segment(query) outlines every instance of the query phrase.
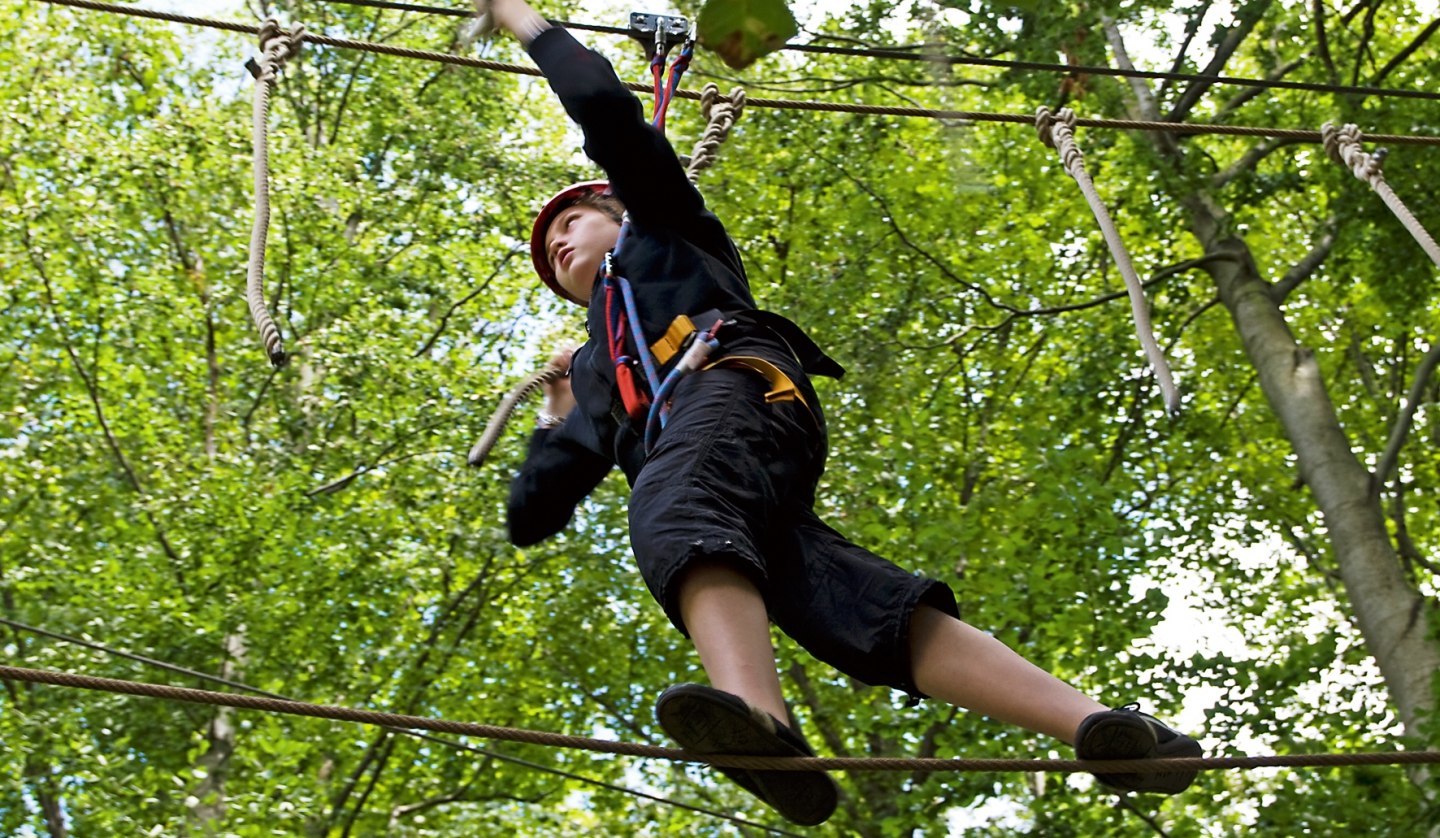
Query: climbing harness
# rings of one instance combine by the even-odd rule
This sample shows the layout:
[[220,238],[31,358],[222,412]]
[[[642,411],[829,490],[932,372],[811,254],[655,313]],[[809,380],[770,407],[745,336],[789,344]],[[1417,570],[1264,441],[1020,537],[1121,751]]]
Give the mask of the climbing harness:
[[[702,330],[685,314],[678,316],[655,346],[647,346],[630,282],[615,271],[615,261],[631,225],[625,217],[615,246],[605,257],[598,288],[605,296],[606,349],[614,369],[624,417],[643,428],[647,452],[668,420],[670,396],[685,376],[717,365],[747,367],[766,377],[776,401],[794,398],[800,392],[785,374],[764,360],[727,358],[707,366],[708,357],[719,348],[717,333],[726,321],[720,316],[704,320]],[[663,132],[666,114],[694,54],[693,32],[684,18],[634,13],[630,19],[631,35],[646,45],[652,82],[652,125]],[[686,167],[686,178],[694,185],[701,171],[711,167],[747,101],[743,89],[737,87],[725,96],[714,83],[705,85],[700,97],[705,129],[693,149]],[[574,198],[588,192],[608,194],[607,181],[587,181],[565,188],[548,202],[537,217],[532,233],[531,252],[537,273],[553,291],[574,303],[582,303],[560,286],[544,254],[543,237],[550,221]],[[526,380],[503,399],[467,460],[473,466],[481,465],[521,400],[557,377],[547,377],[548,369]],[[681,359],[662,379],[658,371],[683,351]],[[667,55],[677,43],[681,47],[664,71]],[[625,349],[627,336],[636,347],[633,355]]]
[[278,72],[285,61],[297,54],[304,40],[304,26],[298,24],[288,32],[282,30],[275,18],[269,18],[261,25],[259,33],[260,57],[247,62],[247,67],[256,78],[253,105],[253,153],[254,187],[256,209],[250,244],[246,296],[253,322],[259,332],[272,365],[278,369],[286,363],[287,357],[279,330],[269,312],[264,293],[264,264],[270,212],[269,199],[268,134],[269,97]]
[[1074,141],[1075,113],[1067,107],[1054,114],[1042,105],[1036,112],[1035,125],[1042,142],[1058,151],[1064,167],[1081,188],[1100,227],[1126,285],[1138,337],[1154,370],[1167,410],[1172,417],[1179,413],[1180,402],[1165,356],[1154,337],[1143,288],[1111,218],[1084,166],[1083,155]]
[[1350,169],[1357,178],[1368,183],[1412,235],[1435,264],[1440,267],[1440,248],[1434,239],[1387,183],[1380,168],[1387,153],[1383,148],[1372,154],[1364,152],[1361,147],[1362,134],[1356,124],[1347,124],[1339,128],[1327,121],[1321,128],[1322,141],[1329,156],[1337,163]]
[[[701,368],[711,352],[720,347],[716,335],[724,321],[719,319],[705,332],[695,331],[684,356],[663,379],[645,336],[632,288],[627,279],[616,272],[615,262],[629,234],[630,222],[627,214],[622,223],[615,247],[605,256],[599,285],[604,297],[607,346],[625,413],[633,423],[643,422],[645,447],[649,452],[668,419],[670,395],[681,379]],[[654,101],[651,124],[663,134],[668,107],[693,56],[694,36],[682,18],[666,18],[648,15],[631,15],[632,27],[645,32],[647,26],[653,28],[654,38],[650,68],[652,76]],[[687,29],[679,52],[671,62],[662,84],[662,69],[675,32],[682,28]],[[627,332],[635,348],[635,358],[627,353],[625,343]],[[636,380],[636,363],[644,380]]]

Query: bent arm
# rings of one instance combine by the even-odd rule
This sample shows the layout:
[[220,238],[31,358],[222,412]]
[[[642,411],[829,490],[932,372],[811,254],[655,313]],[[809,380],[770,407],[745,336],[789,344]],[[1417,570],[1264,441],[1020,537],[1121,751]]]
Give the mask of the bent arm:
[[557,534],[569,524],[577,505],[599,485],[611,468],[610,462],[567,436],[562,428],[558,430],[537,430],[531,437],[527,459],[512,482],[507,511],[509,538],[516,546],[529,546]]

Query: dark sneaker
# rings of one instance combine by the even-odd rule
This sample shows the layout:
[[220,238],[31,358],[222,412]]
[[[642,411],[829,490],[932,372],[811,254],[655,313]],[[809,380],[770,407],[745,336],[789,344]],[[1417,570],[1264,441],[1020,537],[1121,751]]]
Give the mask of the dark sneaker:
[[[815,756],[808,744],[789,727],[735,695],[702,685],[684,684],[667,689],[657,701],[656,714],[662,727],[683,749],[699,755]],[[829,818],[836,808],[838,792],[834,781],[824,771],[771,771],[716,767],[724,774],[790,821],[805,826],[817,825]]]
[[[1128,705],[1121,708],[1094,713],[1084,719],[1077,730],[1075,747],[1078,758],[1085,760],[1117,760],[1203,756],[1203,751],[1198,742],[1170,728],[1149,715],[1138,712],[1137,705]],[[1101,783],[1116,790],[1178,794],[1188,788],[1198,773],[1195,769],[1163,773],[1157,772],[1094,775]]]

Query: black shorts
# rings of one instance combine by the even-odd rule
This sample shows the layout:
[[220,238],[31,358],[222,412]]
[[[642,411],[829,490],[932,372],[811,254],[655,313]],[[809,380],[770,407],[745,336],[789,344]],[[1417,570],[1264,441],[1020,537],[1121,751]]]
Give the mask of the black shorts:
[[696,560],[725,560],[752,578],[761,592],[774,623],[815,657],[867,684],[891,686],[919,696],[911,675],[908,630],[916,606],[926,604],[958,617],[954,594],[944,583],[919,577],[852,543],[813,514],[815,488],[824,466],[826,443],[818,404],[806,381],[801,386],[815,413],[797,401],[766,404],[767,381],[752,371],[720,368],[693,374],[677,387],[668,423],[632,488],[629,516],[631,542],[642,576],[673,624],[684,633],[675,581]]

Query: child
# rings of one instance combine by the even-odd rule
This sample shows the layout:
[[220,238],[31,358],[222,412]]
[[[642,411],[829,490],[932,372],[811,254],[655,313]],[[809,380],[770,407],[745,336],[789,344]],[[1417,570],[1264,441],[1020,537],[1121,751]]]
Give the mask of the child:
[[[630,534],[641,575],[673,624],[693,641],[712,686],[680,685],[663,692],[656,707],[660,724],[684,749],[699,754],[812,755],[807,743],[789,725],[769,635],[771,620],[815,656],[858,680],[939,699],[1072,743],[1084,760],[1200,755],[1197,742],[1132,709],[1108,710],[960,620],[953,593],[944,583],[917,577],[854,545],[820,521],[811,508],[826,454],[825,422],[808,376],[844,373],[797,326],[782,317],[757,310],[736,248],[687,179],[678,158],[604,59],[548,23],[522,0],[493,0],[493,22],[520,38],[583,133],[586,153],[607,172],[610,180],[576,184],[553,197],[535,220],[531,245],[536,271],[551,289],[587,309],[588,342],[551,360],[571,376],[551,386],[525,464],[513,482],[508,511],[511,539],[522,546],[549,537],[567,526],[576,505],[618,464],[631,484]],[[836,787],[825,772],[721,770],[791,821],[809,825],[825,821],[836,806]],[[683,377],[669,394],[668,420],[661,431],[647,417],[642,373],[633,359],[654,344],[660,373],[677,363],[661,345],[715,338],[717,364]],[[1192,772],[1101,775],[1101,782],[1125,790],[1179,793],[1194,779]]]

